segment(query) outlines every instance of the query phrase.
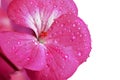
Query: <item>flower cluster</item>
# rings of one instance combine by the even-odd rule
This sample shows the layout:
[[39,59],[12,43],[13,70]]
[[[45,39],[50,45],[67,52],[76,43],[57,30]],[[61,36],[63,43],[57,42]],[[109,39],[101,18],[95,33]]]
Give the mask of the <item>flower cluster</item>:
[[0,64],[2,66],[4,65],[5,67],[0,67],[0,80],[66,80],[70,77],[71,77],[78,67],[78,66],[84,62],[85,62],[89,55],[91,48],[91,40],[89,31],[86,24],[85,24],[83,20],[78,17],[78,11],[76,6],[73,0],[1,0],[0,11],[0,62],[3,64]]

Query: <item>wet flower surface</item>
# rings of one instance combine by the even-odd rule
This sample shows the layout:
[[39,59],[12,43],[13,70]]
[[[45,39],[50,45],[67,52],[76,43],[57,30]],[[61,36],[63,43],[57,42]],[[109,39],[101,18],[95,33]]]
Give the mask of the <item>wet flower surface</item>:
[[[15,75],[14,73],[10,80],[15,80],[19,77],[24,80],[52,80],[66,80],[73,75],[73,74],[81,63],[83,63],[88,58],[91,48],[91,41],[89,32],[87,28],[87,26],[83,21],[83,20],[78,17],[78,13],[77,8],[73,0],[45,0],[47,1],[41,0],[12,0],[7,8],[7,14],[8,16],[13,30],[1,30],[0,33],[0,43],[1,53],[5,55],[15,66],[21,69],[25,69],[25,74],[23,72],[19,72]],[[5,25],[1,27],[5,29]],[[26,79],[25,79],[25,75],[27,75]],[[23,32],[20,31],[22,30]]]

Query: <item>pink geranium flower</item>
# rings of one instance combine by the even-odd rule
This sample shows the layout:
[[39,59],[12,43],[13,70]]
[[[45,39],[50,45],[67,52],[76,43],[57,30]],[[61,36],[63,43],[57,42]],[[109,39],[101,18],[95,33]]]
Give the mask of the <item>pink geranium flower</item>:
[[[11,20],[13,28],[18,30],[6,31],[1,31],[0,34],[0,45],[1,49],[4,54],[12,63],[18,67],[23,69],[27,69],[27,73],[24,73],[29,76],[31,80],[65,80],[69,78],[75,72],[79,65],[85,61],[89,55],[91,48],[91,41],[89,32],[87,28],[87,26],[83,21],[83,20],[78,17],[78,13],[77,8],[73,0],[43,0],[13,0],[10,4],[7,10],[8,15],[10,20]],[[15,76],[12,76],[12,80],[17,79],[15,74]],[[19,31],[22,29],[23,31],[24,29],[24,33]],[[20,77],[22,73],[24,72],[20,72]]]

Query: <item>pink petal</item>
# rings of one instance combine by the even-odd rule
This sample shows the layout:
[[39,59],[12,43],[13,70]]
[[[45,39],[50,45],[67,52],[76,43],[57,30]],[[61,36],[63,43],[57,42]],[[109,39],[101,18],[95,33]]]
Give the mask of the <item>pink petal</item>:
[[64,49],[68,48],[70,47],[73,52],[74,55],[79,62],[79,64],[83,63],[85,60],[86,62],[86,60],[89,55],[91,48],[91,43],[90,34],[87,28],[87,25],[79,18],[78,17],[71,14],[68,14],[64,15],[55,20],[55,21],[52,26],[48,31],[48,35],[46,39],[47,43],[50,44],[55,44],[62,47]]
[[30,80],[28,76],[27,75],[25,70],[20,70],[22,71],[17,71],[9,76],[12,78],[9,80]]
[[18,33],[16,32],[1,32],[0,35],[0,46],[3,52],[8,58],[9,59],[16,65],[20,67],[21,67],[33,70],[40,70],[44,67],[45,61],[45,54],[44,49],[42,44],[39,44],[39,42],[37,42],[36,38],[30,35]]
[[79,62],[76,60],[74,54],[73,56],[73,52],[72,52],[70,47],[69,47],[65,49],[64,49],[59,46],[53,45],[54,44],[49,44],[47,45],[46,45],[48,49],[48,53],[46,54],[47,56],[46,58],[47,64],[45,68],[39,72],[37,72],[27,71],[29,76],[30,76],[31,80],[67,80],[67,78],[69,78],[76,70],[79,65]]
[[11,31],[12,29],[10,21],[5,11],[1,8],[0,9],[0,31]]
[[1,0],[1,8],[5,10],[6,11],[8,7],[8,6],[12,0]]
[[34,30],[37,35],[39,35],[39,33],[43,30],[47,30],[51,25],[54,21],[54,19],[55,19],[62,15],[63,14],[70,12],[68,13],[75,13],[73,14],[77,15],[77,10],[76,6],[73,1],[73,0],[47,0],[43,1],[45,0],[13,0],[9,7],[8,12],[10,19],[11,19],[18,24],[23,25],[21,26],[29,27]]
[[47,46],[46,44],[48,51],[47,55],[46,53],[47,57],[46,58],[47,64],[45,68],[39,72],[32,72],[28,71],[28,73],[32,80],[35,80],[33,79],[38,80],[67,80],[67,78],[69,78],[76,70],[79,65],[79,62],[76,60],[74,54],[73,56],[73,52],[72,52],[70,47],[69,47],[65,49],[59,47],[61,46],[51,45],[53,44],[48,44]]
[[83,63],[88,58],[91,48],[91,41],[89,32],[87,28],[87,26],[81,19],[74,15],[70,14],[65,14],[67,15],[64,15],[55,20],[55,21],[52,26],[48,31],[48,34],[46,38],[45,39],[45,44],[47,48],[46,60],[47,64],[45,68],[42,70],[38,72],[36,72],[28,71],[28,75],[30,76],[32,80],[66,80],[71,76],[73,75],[73,74],[81,63]]
[[[9,74],[15,71],[1,58],[1,55],[0,57],[0,80],[9,80],[10,79]],[[1,53],[0,52],[0,54],[1,54]]]

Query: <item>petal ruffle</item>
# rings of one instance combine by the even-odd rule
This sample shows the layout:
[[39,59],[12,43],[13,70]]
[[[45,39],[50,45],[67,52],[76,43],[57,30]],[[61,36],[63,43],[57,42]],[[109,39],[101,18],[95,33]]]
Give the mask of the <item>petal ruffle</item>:
[[45,54],[43,46],[44,48],[44,46],[38,43],[35,37],[34,37],[30,35],[23,34],[15,32],[1,32],[0,35],[0,46],[3,52],[6,56],[10,60],[17,66],[33,70],[41,70],[43,68],[46,61],[45,60]]
[[63,47],[64,48],[71,47],[73,51],[73,53],[76,57],[76,58],[80,63],[80,64],[84,62],[85,60],[86,62],[86,60],[89,55],[91,48],[91,41],[90,34],[87,28],[87,25],[79,18],[78,17],[71,14],[67,14],[65,15],[64,15],[55,20],[55,21],[51,27],[48,31],[48,35],[46,39],[47,43],[49,43],[59,45]]
[[44,30],[47,30],[51,25],[54,21],[54,19],[55,19],[62,15],[63,14],[70,12],[68,13],[74,13],[76,15],[78,14],[77,11],[76,5],[74,4],[73,0],[47,0],[43,1],[45,0],[13,0],[10,5],[8,11],[9,16],[11,20],[12,20],[18,24],[23,25],[21,26],[29,27],[33,29],[37,35],[37,37],[39,33]]

